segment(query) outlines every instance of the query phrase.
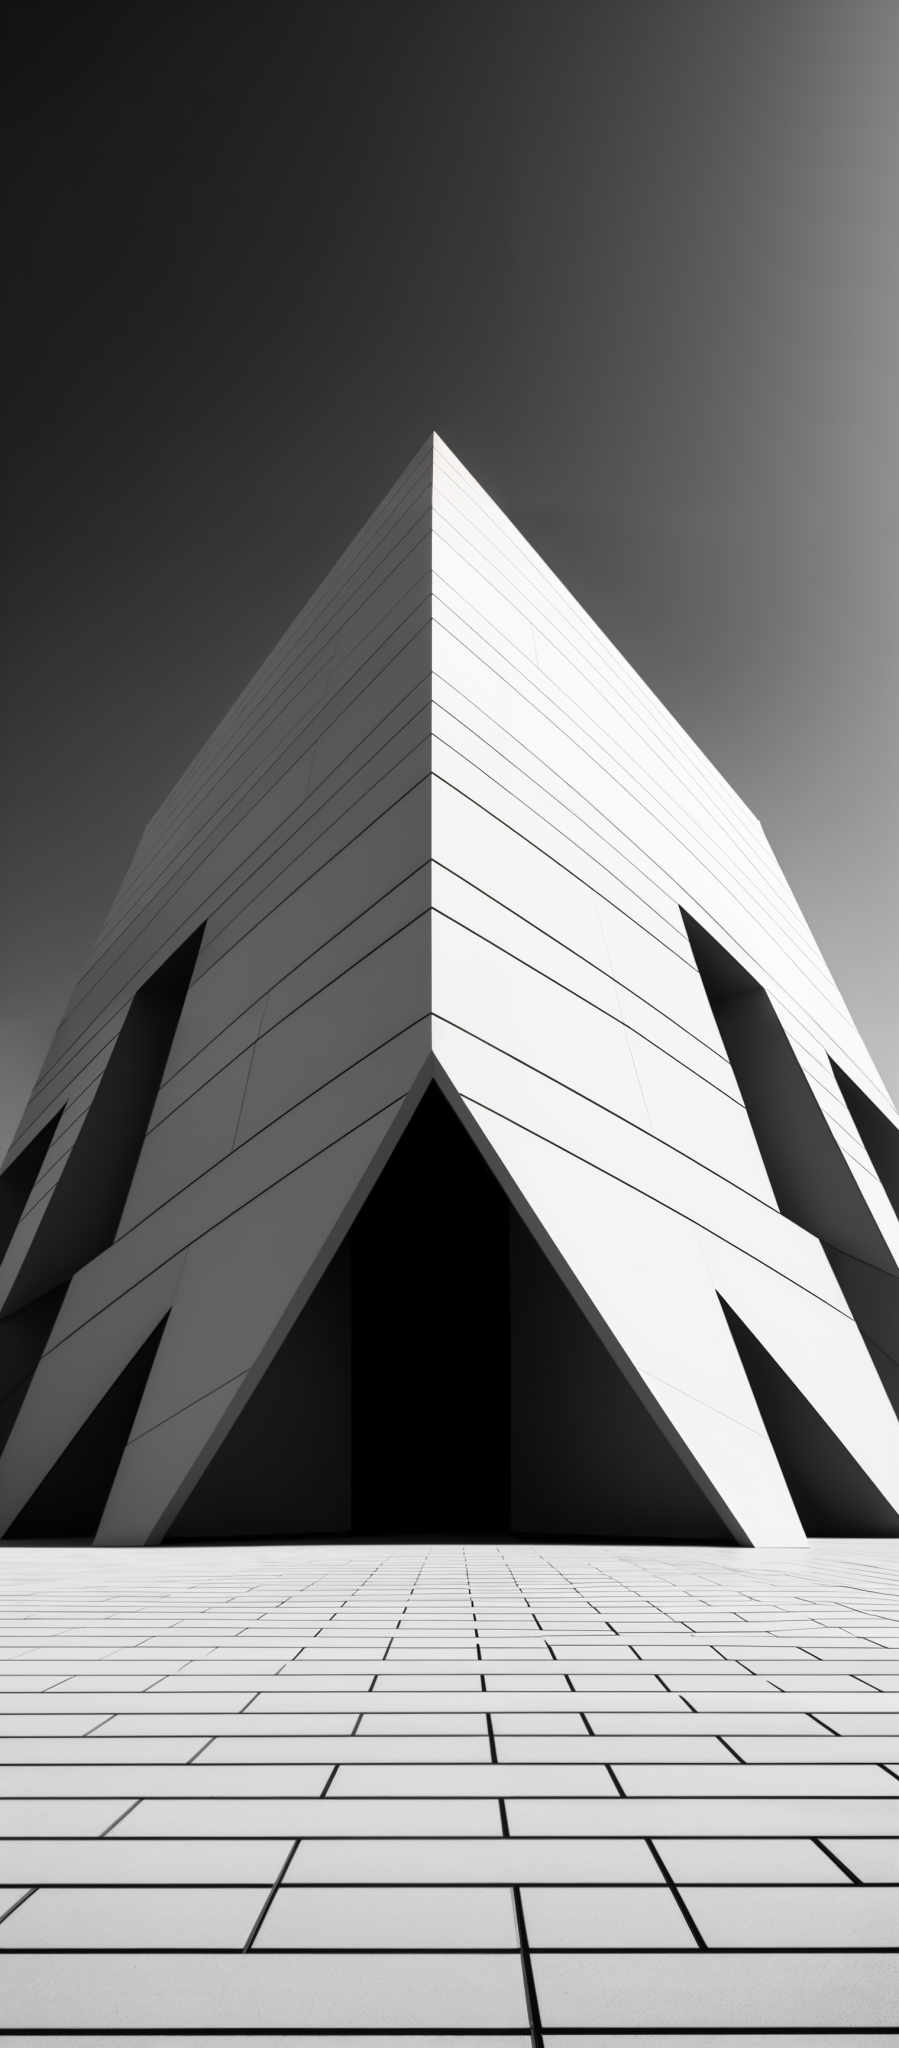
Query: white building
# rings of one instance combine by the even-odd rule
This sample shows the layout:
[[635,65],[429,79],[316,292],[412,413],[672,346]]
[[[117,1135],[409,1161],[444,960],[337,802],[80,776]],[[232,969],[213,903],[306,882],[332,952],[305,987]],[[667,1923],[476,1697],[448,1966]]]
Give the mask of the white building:
[[499,1534],[789,1543],[811,1534],[899,1533],[899,1230],[896,1114],[755,817],[442,443],[432,438],[399,479],[150,822],[39,1076],[3,1176],[0,1360],[0,1529],[15,1537],[90,1535],[103,1543],[324,1534]]

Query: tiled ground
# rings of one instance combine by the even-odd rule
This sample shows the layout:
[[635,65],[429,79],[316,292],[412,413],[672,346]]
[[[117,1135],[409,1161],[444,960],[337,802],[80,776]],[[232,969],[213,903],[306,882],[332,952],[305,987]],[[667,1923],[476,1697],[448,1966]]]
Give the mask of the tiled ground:
[[833,2044],[899,2034],[899,1544],[820,1544],[792,1552],[522,1547],[277,1548],[124,1552],[10,1548],[0,1551],[0,2029],[7,2037],[162,2035],[356,2037],[545,2041],[714,2040],[737,2031],[744,2045],[804,2031]]

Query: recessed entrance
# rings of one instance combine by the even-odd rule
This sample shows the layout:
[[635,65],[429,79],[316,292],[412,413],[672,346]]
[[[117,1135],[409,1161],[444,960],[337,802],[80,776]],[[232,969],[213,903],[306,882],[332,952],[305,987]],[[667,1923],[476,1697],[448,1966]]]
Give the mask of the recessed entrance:
[[352,1232],[352,1528],[359,1535],[492,1535],[510,1527],[510,1419],[508,1203],[502,1189],[441,1092],[432,1086],[400,1139]]
[[165,1534],[169,1542],[348,1536],[406,1540],[558,1535],[598,1540],[731,1542],[730,1532],[687,1465],[593,1330],[441,1090],[432,1084],[421,1100],[323,1279]]

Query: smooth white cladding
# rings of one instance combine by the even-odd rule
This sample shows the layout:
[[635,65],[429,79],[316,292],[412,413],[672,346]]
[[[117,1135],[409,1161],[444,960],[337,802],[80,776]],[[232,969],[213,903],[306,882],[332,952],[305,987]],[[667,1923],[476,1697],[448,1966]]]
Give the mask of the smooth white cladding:
[[[215,1457],[352,1224],[429,1080],[443,1090],[620,1373],[738,1540],[800,1541],[801,1477],[791,1467],[790,1388],[838,1476],[877,1490],[885,1516],[899,1508],[899,1423],[886,1390],[897,1347],[873,1353],[860,1332],[854,1277],[778,1199],[685,927],[684,912],[765,990],[847,1178],[870,1212],[889,1296],[899,1224],[835,1085],[831,1057],[890,1118],[895,1114],[757,821],[443,444],[433,437],[403,474],[150,822],[48,1056],[12,1151],[19,1161],[58,1117],[0,1271],[10,1357],[3,1388],[13,1420],[0,1460],[0,1523],[9,1530],[74,1455],[94,1474],[100,1541],[159,1540]],[[203,927],[199,952],[117,1224],[88,1264],[66,1256],[68,1216],[92,1191],[91,1139],[114,1095],[112,1055],[139,993],[171,952]],[[754,1376],[721,1301],[776,1363]],[[149,1369],[128,1413],[124,1374],[145,1346]],[[20,1298],[28,1261],[48,1279],[38,1302]],[[779,1392],[764,1421],[755,1397],[769,1371]],[[893,1309],[877,1296],[878,1336]]]
[[781,1214],[684,928],[683,909],[722,941],[768,991],[813,1093],[894,1257],[899,1255],[899,1226],[846,1113],[828,1059],[849,1060],[862,1087],[889,1112],[890,1103],[755,818],[448,450],[438,444],[435,463],[433,566],[433,993],[435,1053],[567,1266],[743,1529],[762,1542],[795,1530],[795,1514],[718,1297],[723,1295],[895,1506],[899,1500],[898,1422],[819,1241]]

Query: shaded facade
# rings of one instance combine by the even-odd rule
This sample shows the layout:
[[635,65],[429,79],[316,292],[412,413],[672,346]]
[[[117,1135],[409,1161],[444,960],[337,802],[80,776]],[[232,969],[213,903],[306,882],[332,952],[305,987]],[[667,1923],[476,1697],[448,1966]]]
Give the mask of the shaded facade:
[[34,1089],[0,1187],[0,1529],[15,1540],[68,1535],[110,1543],[336,1536],[464,1535],[789,1543],[807,1534],[899,1534],[899,1238],[896,1115],[756,819],[442,443],[432,438],[367,523],[149,824]]

